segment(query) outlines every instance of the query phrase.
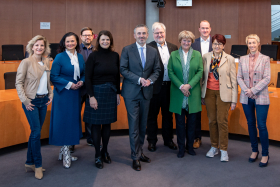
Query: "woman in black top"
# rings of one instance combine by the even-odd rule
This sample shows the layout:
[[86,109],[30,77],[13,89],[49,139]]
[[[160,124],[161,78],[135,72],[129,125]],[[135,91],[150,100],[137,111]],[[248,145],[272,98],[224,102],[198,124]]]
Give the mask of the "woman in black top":
[[[95,164],[97,168],[102,169],[103,167],[103,161],[107,163],[111,163],[110,157],[107,151],[107,147],[109,140],[111,127],[111,123],[117,121],[117,107],[120,103],[120,83],[119,60],[119,54],[113,51],[113,39],[112,34],[108,31],[104,30],[99,33],[95,47],[94,52],[90,54],[86,62],[85,81],[87,93],[90,96],[87,98],[83,120],[87,123],[92,124],[92,137],[96,152],[95,157]],[[100,152],[100,147],[101,137],[103,146],[102,150]]]

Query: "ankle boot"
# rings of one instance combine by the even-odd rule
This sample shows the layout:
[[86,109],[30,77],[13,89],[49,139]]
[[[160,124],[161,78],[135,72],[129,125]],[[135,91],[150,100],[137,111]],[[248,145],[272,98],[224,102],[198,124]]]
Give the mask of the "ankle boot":
[[[31,170],[35,172],[35,165],[33,164],[34,165],[29,165],[25,164],[26,173],[28,170]],[[46,169],[42,169],[43,173],[45,170]]]
[[70,156],[69,146],[63,146],[63,166],[67,169],[71,167],[71,154]]
[[39,179],[39,180],[43,178],[43,174],[42,167],[38,167],[40,168],[35,168],[35,178]]

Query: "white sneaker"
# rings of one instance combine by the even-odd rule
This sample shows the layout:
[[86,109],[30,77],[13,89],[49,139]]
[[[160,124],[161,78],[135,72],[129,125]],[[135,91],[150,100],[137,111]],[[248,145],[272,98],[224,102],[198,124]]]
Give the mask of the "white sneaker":
[[221,160],[220,158],[221,162],[225,162],[229,161],[229,159],[227,151],[225,151],[221,150]]
[[212,148],[207,152],[206,157],[212,158],[216,155],[218,154],[218,149],[214,147],[210,147]]

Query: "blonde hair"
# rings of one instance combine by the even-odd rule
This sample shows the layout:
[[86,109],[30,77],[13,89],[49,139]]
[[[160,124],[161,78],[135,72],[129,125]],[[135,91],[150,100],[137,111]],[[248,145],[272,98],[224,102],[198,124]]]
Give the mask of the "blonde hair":
[[166,33],[166,28],[164,24],[159,22],[155,22],[152,26],[152,31],[155,32],[153,31],[161,27],[162,28],[163,28]]
[[48,56],[50,54],[51,50],[49,46],[50,45],[46,38],[45,37],[41,35],[36,35],[38,36],[33,37],[28,43],[26,47],[26,51],[30,54],[28,55],[31,56],[35,53],[34,52],[32,49],[34,45],[37,41],[42,40],[44,41],[45,49],[44,54],[43,52],[42,56]]
[[251,34],[247,36],[245,42],[246,40],[246,44],[248,44],[248,39],[254,39],[259,43],[260,43],[260,39],[258,35],[254,34]]
[[178,39],[181,44],[182,39],[191,39],[192,40],[192,44],[193,42],[194,44],[195,36],[191,31],[189,31],[183,30],[185,31],[181,31],[178,36]]

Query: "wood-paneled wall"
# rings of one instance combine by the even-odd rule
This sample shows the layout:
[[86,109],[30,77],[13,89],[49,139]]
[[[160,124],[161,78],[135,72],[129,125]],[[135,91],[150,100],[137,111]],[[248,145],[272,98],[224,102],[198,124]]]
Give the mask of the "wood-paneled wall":
[[[0,46],[4,44],[22,44],[26,46],[28,41],[34,36],[40,34],[46,36],[50,43],[59,43],[60,40],[65,33],[71,31],[79,35],[82,28],[86,26],[90,27],[94,30],[95,34],[102,30],[107,30],[111,31],[114,38],[115,48],[116,52],[121,53],[122,48],[127,45],[135,42],[133,35],[133,30],[136,25],[140,23],[145,23],[145,0],[105,0],[49,0],[42,1],[34,0],[10,0],[8,1],[0,0]],[[40,22],[51,22],[51,30],[40,30]],[[0,48],[0,56],[2,53],[2,49]],[[92,43],[96,43],[95,39]]]
[[186,7],[180,8],[176,7],[176,0],[168,0],[165,8],[161,9],[160,10],[159,20],[166,25],[167,31],[167,40],[179,46],[178,37],[179,32],[183,30],[188,30],[194,33],[197,39],[200,35],[198,30],[200,21],[207,20],[210,22],[212,30],[210,35],[218,34],[231,35],[231,39],[227,39],[225,51],[230,54],[231,45],[238,44],[245,44],[245,40],[246,36],[253,33],[259,35],[262,44],[271,43],[271,0],[195,0],[192,7]]

